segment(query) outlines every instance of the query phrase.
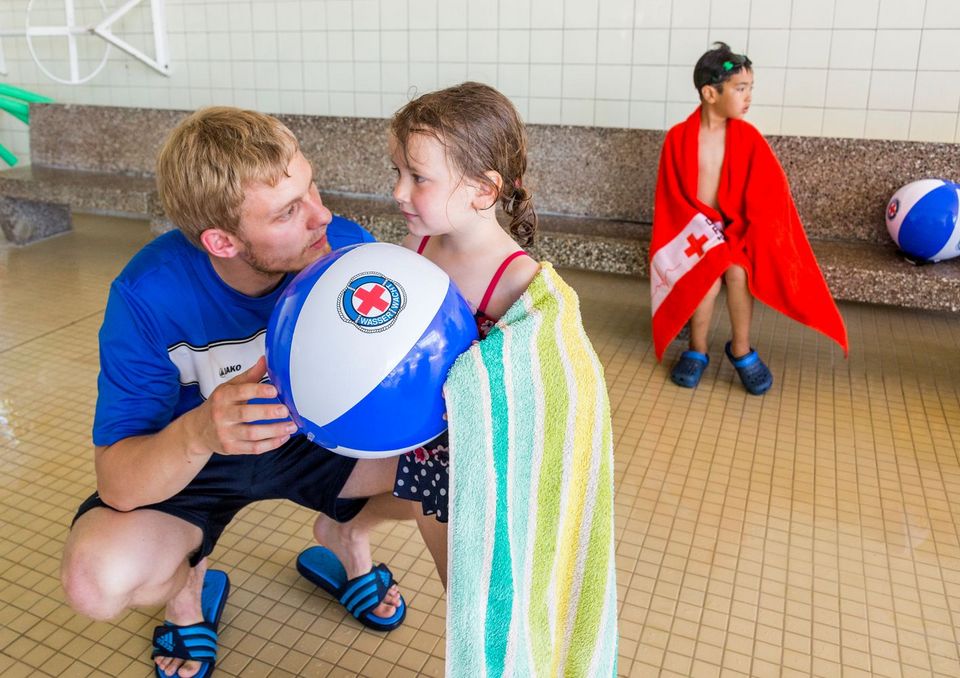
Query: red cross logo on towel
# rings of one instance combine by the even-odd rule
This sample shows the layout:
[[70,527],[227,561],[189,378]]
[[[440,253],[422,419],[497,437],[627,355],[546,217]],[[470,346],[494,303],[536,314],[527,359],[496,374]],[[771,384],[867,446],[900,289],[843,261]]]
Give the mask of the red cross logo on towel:
[[[354,306],[359,313],[365,316],[371,315],[371,310],[376,309],[380,314],[390,306],[390,296],[386,288],[379,284],[375,283],[367,283],[359,288],[355,291],[353,300]],[[388,299],[383,299],[385,294]]]
[[708,240],[707,236],[703,236],[697,237],[692,234],[687,236],[687,242],[691,245],[683,251],[687,257],[691,257],[696,254],[699,258],[704,256],[703,246]]

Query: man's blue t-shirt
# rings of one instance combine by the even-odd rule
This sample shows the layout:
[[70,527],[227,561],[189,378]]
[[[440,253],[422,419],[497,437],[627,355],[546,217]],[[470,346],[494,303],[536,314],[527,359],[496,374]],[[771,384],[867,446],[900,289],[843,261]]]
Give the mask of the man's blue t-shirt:
[[[179,231],[172,231],[153,240],[135,255],[112,284],[99,337],[101,370],[98,380],[98,396],[93,429],[93,443],[98,446],[108,446],[124,438],[158,432],[177,417],[201,404],[216,387],[253,366],[264,353],[266,329],[274,304],[294,276],[289,273],[273,291],[262,297],[248,297],[227,286],[214,270],[207,254],[190,243]],[[337,216],[327,227],[327,237],[332,249],[375,240],[359,225]]]

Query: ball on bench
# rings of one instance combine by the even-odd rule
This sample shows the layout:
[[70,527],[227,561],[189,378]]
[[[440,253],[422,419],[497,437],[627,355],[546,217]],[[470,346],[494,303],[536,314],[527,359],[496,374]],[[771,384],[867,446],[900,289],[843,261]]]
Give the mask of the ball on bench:
[[886,225],[891,236],[900,249],[910,258],[922,262],[937,262],[960,255],[960,228],[957,223],[960,210],[960,188],[954,183],[940,179],[924,179],[902,186],[888,202],[886,212]]
[[393,456],[428,442],[446,429],[442,387],[451,364],[477,337],[476,323],[467,304],[445,272],[425,258],[405,248],[385,243],[370,243],[343,248],[324,257],[297,275],[277,302],[267,330],[266,351],[269,376],[298,426],[313,441],[335,452],[353,457],[374,458]]

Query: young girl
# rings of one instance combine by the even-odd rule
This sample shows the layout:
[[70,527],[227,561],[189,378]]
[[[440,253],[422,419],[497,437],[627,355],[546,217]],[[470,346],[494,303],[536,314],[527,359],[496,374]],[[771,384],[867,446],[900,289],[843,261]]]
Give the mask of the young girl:
[[[416,98],[394,116],[391,127],[391,152],[398,176],[393,194],[411,232],[403,242],[445,270],[474,309],[481,340],[457,358],[444,384],[449,433],[398,460],[394,494],[422,503],[416,519],[446,588],[449,553],[446,661],[451,676],[474,676],[484,666],[490,675],[526,675],[613,676],[616,672],[616,594],[613,539],[612,427],[602,367],[583,329],[577,296],[546,261],[539,265],[520,248],[531,241],[537,221],[525,183],[526,135],[516,110],[502,94],[483,84],[466,83]],[[497,219],[498,204],[509,219],[509,235]]]
[[[474,311],[481,339],[485,338],[501,315],[521,296],[541,267],[519,247],[531,243],[538,223],[529,193],[522,183],[526,165],[526,134],[515,108],[505,96],[487,85],[469,82],[418,97],[395,114],[391,126],[390,151],[397,175],[393,196],[411,231],[402,244],[426,257],[448,273]],[[448,517],[448,442],[446,433],[425,446],[400,457],[394,495],[422,503],[423,514],[446,524]],[[445,528],[421,523],[421,530],[436,534],[440,542],[429,543],[442,580],[446,583]],[[510,236],[499,223],[496,211],[498,203],[509,218]]]

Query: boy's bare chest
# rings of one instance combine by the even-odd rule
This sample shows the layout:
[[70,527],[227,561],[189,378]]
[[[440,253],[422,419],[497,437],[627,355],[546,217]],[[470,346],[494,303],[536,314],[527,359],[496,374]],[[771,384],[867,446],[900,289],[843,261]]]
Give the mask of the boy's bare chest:
[[721,170],[724,157],[724,136],[722,132],[718,134],[701,131],[699,142],[698,163],[698,179],[697,196],[700,201],[712,207],[717,208],[717,194]]

